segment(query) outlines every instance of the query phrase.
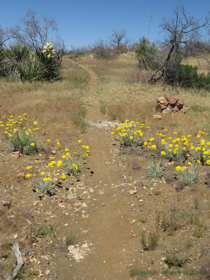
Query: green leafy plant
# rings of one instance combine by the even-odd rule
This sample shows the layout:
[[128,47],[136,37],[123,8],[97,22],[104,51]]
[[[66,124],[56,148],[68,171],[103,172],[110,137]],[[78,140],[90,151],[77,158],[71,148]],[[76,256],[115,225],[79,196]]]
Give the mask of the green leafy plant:
[[39,191],[47,194],[51,194],[53,190],[51,181],[47,180],[48,181],[44,181],[44,179],[37,181],[35,189]]
[[196,164],[192,164],[188,169],[184,170],[181,171],[180,182],[186,186],[197,182],[198,180],[198,176],[199,174],[197,170],[197,166]]
[[29,81],[31,82],[37,80],[41,80],[43,76],[44,70],[43,66],[39,60],[37,59],[32,59],[28,56],[23,60],[18,63],[17,68],[19,75],[20,73],[20,78],[22,82]]
[[165,167],[161,165],[161,163],[156,164],[156,167],[153,162],[154,161],[151,161],[150,168],[148,170],[148,175],[147,175],[148,177],[153,179],[158,178],[162,178],[164,175]]
[[159,129],[164,129],[164,126],[162,125],[157,125],[156,128]]
[[35,153],[36,151],[37,153],[37,143],[36,145],[35,140],[28,132],[26,135],[25,131],[21,130],[23,131],[16,131],[12,136],[10,139],[10,141],[13,147],[13,151],[19,151],[22,153],[30,155]]
[[174,126],[178,126],[178,123],[174,122],[171,122],[170,125],[176,127]]
[[139,63],[139,67],[141,68],[152,69],[156,69],[158,66],[159,65],[157,61],[158,52],[159,52],[158,48],[155,43],[151,43],[146,37],[143,37],[139,39],[139,43],[136,43],[135,53]]
[[82,161],[81,157],[79,160],[75,157],[76,158],[70,158],[68,163],[65,165],[67,173],[68,174],[78,175],[81,171]]

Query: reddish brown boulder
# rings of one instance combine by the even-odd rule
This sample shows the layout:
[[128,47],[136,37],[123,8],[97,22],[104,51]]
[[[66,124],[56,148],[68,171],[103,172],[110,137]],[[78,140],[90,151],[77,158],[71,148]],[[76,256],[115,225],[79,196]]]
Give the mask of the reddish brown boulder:
[[167,108],[167,106],[163,104],[160,104],[161,111],[162,110],[163,110]]
[[181,99],[179,99],[176,104],[176,106],[180,109],[183,107],[184,103],[185,102]]
[[174,106],[172,109],[172,112],[178,112],[179,110],[178,106]]
[[169,103],[167,99],[165,98],[167,97],[161,97],[157,99],[157,102],[161,104],[168,105]]
[[173,96],[169,96],[171,97],[166,97],[166,98],[168,101],[170,105],[175,105],[177,101]]

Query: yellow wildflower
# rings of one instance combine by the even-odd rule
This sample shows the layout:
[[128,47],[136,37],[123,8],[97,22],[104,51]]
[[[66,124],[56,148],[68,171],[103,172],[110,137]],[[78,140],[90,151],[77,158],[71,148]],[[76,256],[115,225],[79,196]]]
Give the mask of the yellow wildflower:
[[62,161],[61,160],[57,162],[57,166],[60,167],[62,165]]

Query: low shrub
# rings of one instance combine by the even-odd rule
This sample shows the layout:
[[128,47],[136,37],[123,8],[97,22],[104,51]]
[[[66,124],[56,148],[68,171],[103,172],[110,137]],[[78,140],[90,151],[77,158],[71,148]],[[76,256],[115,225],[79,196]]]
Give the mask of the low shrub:
[[157,245],[158,237],[156,234],[150,232],[147,238],[145,235],[145,232],[142,232],[141,239],[141,243],[143,247],[144,250],[153,250],[155,249]]

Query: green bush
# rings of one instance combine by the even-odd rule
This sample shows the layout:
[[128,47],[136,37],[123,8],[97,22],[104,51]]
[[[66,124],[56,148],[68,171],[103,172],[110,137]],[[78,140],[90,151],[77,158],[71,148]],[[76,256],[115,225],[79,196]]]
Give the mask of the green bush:
[[44,68],[38,59],[32,60],[28,57],[26,57],[26,58],[19,62],[17,66],[18,74],[19,72],[21,81],[26,82],[24,81],[29,81],[31,82],[37,80],[41,80],[43,76],[44,70]]
[[105,59],[109,59],[109,60],[113,58],[114,56],[114,52],[113,54],[110,50],[106,49],[102,49],[99,51],[95,52],[94,58],[101,59],[99,58]]
[[198,68],[197,66],[185,65],[181,64],[183,58],[180,54],[175,54],[174,56],[168,64],[165,71],[166,82],[169,84],[177,84],[180,86],[184,88],[203,88],[207,90],[210,90],[210,72],[208,75],[200,74],[197,73]]
[[136,43],[135,52],[139,63],[139,67],[141,68],[152,69],[156,69],[159,65],[158,61],[157,60],[158,53],[158,49],[155,43],[151,43],[149,40],[144,37],[143,37],[139,39],[139,43]]
[[33,82],[31,81],[40,80],[51,81],[56,80],[60,77],[61,55],[55,52],[53,44],[49,41],[43,48],[43,49],[38,52],[36,52],[26,46],[19,44],[11,45],[8,49],[4,51],[3,55],[0,53],[0,76],[7,77],[5,76],[10,76],[14,75],[19,77],[23,82],[28,81]]
[[28,56],[30,51],[29,48],[18,43],[18,44],[11,45],[9,49],[7,51],[7,57],[10,58],[10,59],[15,57],[16,61],[19,62],[23,60]]

